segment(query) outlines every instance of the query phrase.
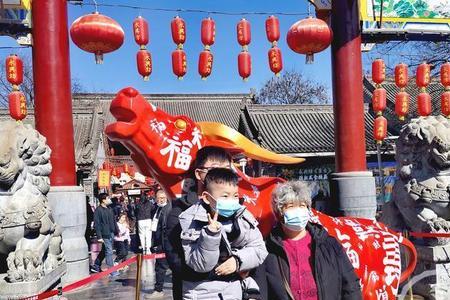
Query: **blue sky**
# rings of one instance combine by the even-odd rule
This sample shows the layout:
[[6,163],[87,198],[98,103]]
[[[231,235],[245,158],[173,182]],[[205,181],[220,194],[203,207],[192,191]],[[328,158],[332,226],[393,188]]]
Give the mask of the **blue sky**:
[[[216,22],[216,41],[212,48],[214,59],[212,75],[205,81],[201,80],[197,70],[198,56],[202,48],[200,37],[200,28],[201,20],[209,15],[205,13],[182,13],[178,14],[187,22],[187,41],[184,48],[187,54],[188,72],[181,82],[172,74],[171,63],[171,53],[175,48],[170,31],[170,22],[177,13],[100,6],[98,11],[119,21],[125,32],[125,42],[119,50],[104,56],[104,64],[96,66],[93,54],[87,53],[78,48],[70,41],[71,74],[90,92],[116,92],[126,86],[132,86],[144,93],[220,93],[249,92],[251,88],[259,89],[266,80],[270,79],[273,75],[268,66],[267,59],[267,52],[270,46],[265,34],[264,23],[267,16],[257,15],[244,16],[251,22],[252,40],[249,49],[252,56],[252,75],[248,82],[243,82],[237,72],[237,56],[241,50],[236,38],[236,24],[243,16],[210,15]],[[239,1],[235,0],[221,1],[194,0],[184,1],[106,1],[99,0],[97,3],[122,4],[153,8],[188,9],[198,9],[210,11],[243,12],[307,12],[307,0],[259,1]],[[289,49],[286,43],[286,33],[291,25],[306,16],[294,16],[278,15],[280,22],[281,36],[279,44],[283,54],[284,69],[294,69],[327,86],[331,95],[331,69],[330,48],[316,55],[314,64],[306,65],[304,56],[295,53]],[[152,55],[153,63],[153,71],[149,81],[144,82],[137,72],[135,57],[138,47],[134,41],[132,33],[132,21],[140,14],[146,18],[150,27],[150,41],[148,48]],[[79,6],[69,5],[69,26],[78,17],[93,11],[94,7],[89,5]],[[30,49],[1,49],[0,59],[13,52],[20,54],[30,53]],[[0,37],[1,46],[12,46],[17,45],[11,38]],[[85,0],[86,4],[92,1]]]

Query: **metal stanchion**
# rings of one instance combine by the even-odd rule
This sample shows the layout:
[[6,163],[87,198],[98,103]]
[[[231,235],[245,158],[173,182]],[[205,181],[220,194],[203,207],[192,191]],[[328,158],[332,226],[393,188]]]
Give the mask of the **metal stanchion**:
[[141,282],[141,278],[142,260],[142,255],[140,252],[137,256],[137,264],[136,281],[135,300],[139,300],[140,298]]
[[[409,276],[408,279],[408,295],[410,300],[412,300],[414,299],[412,287],[411,282],[411,276]],[[409,239],[409,231],[405,230],[404,229],[403,234],[404,238]],[[405,253],[405,257],[406,261],[409,261],[410,258],[409,253],[407,250]]]

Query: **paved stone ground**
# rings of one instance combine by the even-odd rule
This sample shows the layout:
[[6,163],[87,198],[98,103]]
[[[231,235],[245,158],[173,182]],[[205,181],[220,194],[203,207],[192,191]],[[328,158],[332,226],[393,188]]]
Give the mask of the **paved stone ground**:
[[[128,270],[124,272],[121,272],[120,276],[112,278],[108,276],[100,279],[92,283],[88,286],[78,289],[73,292],[63,294],[67,299],[72,300],[99,299],[118,299],[135,300],[136,272],[136,264],[132,264]],[[144,299],[173,300],[172,295],[172,289],[170,271],[169,271],[165,278],[164,291],[164,297],[156,297],[151,294],[153,291],[153,279],[143,275],[141,286],[141,295],[140,299]],[[146,273],[144,269],[142,273]]]

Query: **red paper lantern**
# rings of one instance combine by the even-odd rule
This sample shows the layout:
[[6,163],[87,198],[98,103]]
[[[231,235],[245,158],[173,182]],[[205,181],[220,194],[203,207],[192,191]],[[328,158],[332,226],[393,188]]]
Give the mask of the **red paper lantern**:
[[172,52],[172,65],[173,73],[181,80],[186,73],[187,71],[187,66],[186,53],[181,49],[176,49],[176,50]]
[[280,37],[280,33],[279,22],[278,18],[274,16],[270,16],[266,19],[265,23],[265,26],[267,38],[272,44],[274,47],[276,44]]
[[430,115],[431,111],[431,98],[429,94],[425,92],[420,92],[417,98],[418,114],[421,116],[426,116]]
[[133,30],[135,42],[140,46],[141,46],[141,49],[145,49],[145,45],[147,45],[149,41],[149,34],[148,23],[143,17],[139,16],[134,20],[133,25]]
[[125,162],[123,169],[124,169],[124,173],[130,174],[129,173],[129,165],[126,163]]
[[139,74],[142,76],[145,81],[149,81],[149,76],[152,72],[152,60],[150,52],[144,49],[140,49],[137,53],[136,59],[137,61],[137,66]]
[[199,56],[198,71],[202,79],[204,80],[211,74],[213,62],[213,56],[211,52],[207,50],[205,50],[201,52]]
[[242,80],[247,81],[249,76],[251,75],[251,57],[250,53],[246,51],[242,51],[238,56],[238,67],[239,75],[244,79]]
[[281,50],[277,47],[275,46],[270,49],[269,49],[268,53],[269,65],[272,72],[275,73],[276,76],[279,76],[279,74],[283,67]]
[[450,86],[450,62],[446,62],[441,66],[440,73],[440,79],[443,86],[447,88],[448,87]]
[[186,24],[184,20],[178,16],[176,16],[171,22],[171,27],[172,39],[179,49],[182,49],[184,44],[186,40]]
[[408,113],[409,109],[410,97],[408,93],[401,91],[403,92],[399,92],[396,96],[395,103],[395,111],[397,115],[401,121],[404,121],[405,117]]
[[111,171],[112,167],[111,163],[110,163],[106,161],[104,161],[102,165],[102,169],[105,170]]
[[238,22],[237,27],[237,37],[238,43],[242,46],[244,50],[246,50],[251,41],[251,31],[250,22],[243,18]]
[[374,138],[377,142],[377,143],[381,144],[382,141],[386,138],[387,134],[387,119],[382,116],[380,116],[376,118],[374,124],[374,130],[373,135],[374,133]]
[[383,60],[381,59],[377,59],[372,62],[372,79],[375,83],[379,85],[380,84],[385,80],[385,64]]
[[118,173],[117,169],[118,168],[114,167],[112,169],[111,175],[117,177]]
[[120,48],[124,40],[124,32],[121,26],[113,19],[104,15],[95,12],[81,17],[74,21],[70,29],[70,34],[73,42],[80,48],[85,51],[90,52],[95,54],[96,63],[100,65],[103,61],[103,54],[111,52]]
[[394,73],[395,73],[395,82],[398,87],[402,89],[406,87],[408,83],[408,67],[406,64],[402,63],[396,65]]
[[301,20],[292,25],[287,34],[287,41],[288,45],[295,53],[306,54],[306,63],[312,63],[314,59],[314,54],[324,50],[329,46],[332,40],[332,31],[326,22],[317,18],[309,17],[309,18]]
[[441,108],[442,114],[443,114],[448,118],[450,118],[450,91],[445,91],[441,96]]
[[425,63],[421,63],[417,68],[416,77],[416,84],[419,88],[423,90],[424,89],[429,85],[430,81],[430,65]]
[[374,112],[378,113],[376,114],[378,115],[382,115],[382,113],[386,108],[386,90],[383,88],[378,88],[374,90],[372,98],[372,104]]
[[201,27],[201,39],[202,43],[205,47],[205,49],[209,49],[211,45],[213,45],[215,41],[215,24],[214,20],[210,18],[207,18],[202,20]]
[[9,55],[6,59],[5,66],[6,70],[6,77],[9,83],[13,84],[13,90],[18,90],[18,85],[22,84],[23,80],[23,63],[19,56],[18,56],[14,54],[13,55]]
[[19,91],[13,91],[8,95],[9,101],[9,112],[11,117],[17,121],[23,120],[27,115],[26,98],[23,92]]

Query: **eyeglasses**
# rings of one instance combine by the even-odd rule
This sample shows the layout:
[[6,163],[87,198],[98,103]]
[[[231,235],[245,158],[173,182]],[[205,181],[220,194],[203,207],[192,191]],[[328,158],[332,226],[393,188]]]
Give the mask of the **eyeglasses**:
[[231,167],[229,166],[224,167],[222,166],[216,166],[206,167],[202,166],[204,167],[198,167],[197,169],[201,172],[207,173],[209,170],[219,168],[231,169]]
[[[238,203],[242,205],[244,202],[245,201],[244,198],[240,197],[231,197],[230,199],[237,200],[240,202]],[[216,201],[217,203],[217,199],[208,192],[205,191],[205,193],[209,195],[209,197],[210,197]]]

